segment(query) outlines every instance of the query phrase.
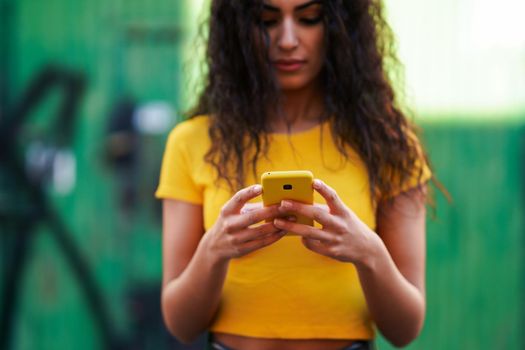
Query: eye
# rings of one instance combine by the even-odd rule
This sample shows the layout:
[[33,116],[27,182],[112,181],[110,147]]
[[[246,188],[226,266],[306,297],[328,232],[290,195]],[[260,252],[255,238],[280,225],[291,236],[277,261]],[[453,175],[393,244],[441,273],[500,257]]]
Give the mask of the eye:
[[306,25],[312,26],[317,24],[321,22],[324,16],[320,15],[316,17],[308,17],[302,18],[301,17],[300,22]]
[[308,26],[312,26],[322,22],[324,16],[324,12],[322,7],[319,5],[313,5],[308,8],[304,10],[299,13],[299,22],[303,24]]
[[274,13],[265,11],[261,14],[260,19],[260,23],[265,27],[271,27],[275,25],[279,22],[279,16]]
[[267,27],[271,27],[277,24],[278,22],[278,20],[274,19],[268,19],[266,20],[264,19],[260,22],[262,22],[263,26]]

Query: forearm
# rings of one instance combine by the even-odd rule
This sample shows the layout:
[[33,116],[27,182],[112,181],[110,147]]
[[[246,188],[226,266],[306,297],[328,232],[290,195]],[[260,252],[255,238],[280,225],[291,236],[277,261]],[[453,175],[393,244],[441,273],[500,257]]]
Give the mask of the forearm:
[[181,275],[164,286],[162,294],[162,309],[165,322],[170,332],[181,341],[185,343],[191,342],[208,327],[219,305],[223,285],[228,267],[228,260],[213,258],[206,250],[206,238],[203,238],[187,267]]
[[377,235],[377,239],[374,245],[374,253],[361,264],[356,264],[360,280],[370,312],[378,328],[385,337],[395,346],[404,346],[417,337],[423,325],[425,314],[425,296],[403,276],[396,266],[386,247]]

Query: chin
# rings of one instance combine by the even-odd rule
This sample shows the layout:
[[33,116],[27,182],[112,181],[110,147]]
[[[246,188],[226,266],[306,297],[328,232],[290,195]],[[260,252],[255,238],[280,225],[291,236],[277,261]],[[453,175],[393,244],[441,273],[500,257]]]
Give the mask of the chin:
[[282,91],[283,90],[297,90],[301,89],[305,87],[310,83],[304,79],[302,79],[298,77],[288,77],[286,78],[282,78],[278,79],[279,85]]

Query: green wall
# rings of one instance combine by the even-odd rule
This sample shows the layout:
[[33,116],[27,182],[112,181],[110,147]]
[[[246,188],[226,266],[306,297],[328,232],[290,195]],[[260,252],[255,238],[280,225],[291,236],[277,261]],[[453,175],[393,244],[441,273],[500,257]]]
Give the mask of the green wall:
[[[76,159],[76,185],[71,193],[62,194],[47,185],[46,194],[72,233],[72,238],[85,256],[107,303],[110,317],[117,333],[125,338],[131,337],[133,318],[129,295],[137,290],[158,288],[161,272],[159,207],[151,195],[157,181],[164,136],[146,135],[141,137],[140,168],[135,172],[139,205],[127,212],[120,210],[117,198],[119,177],[105,162],[108,118],[116,102],[124,96],[132,95],[138,103],[163,100],[178,110],[180,101],[181,48],[186,29],[183,25],[184,3],[170,0],[150,2],[132,0],[50,1],[12,0],[12,25],[8,33],[10,47],[0,55],[10,55],[9,71],[0,73],[10,77],[9,95],[12,103],[18,101],[32,79],[46,64],[52,64],[84,74],[88,85],[80,107],[72,149]],[[45,225],[41,223],[35,231],[34,242],[22,281],[13,345],[13,349],[97,349],[101,347],[101,338],[83,294],[61,250]],[[31,113],[31,123],[23,129],[18,137],[22,145],[39,139],[52,145],[53,141],[46,139],[49,124],[56,116],[60,93],[56,90]],[[6,223],[0,226],[5,255],[0,261],[2,270],[6,267],[9,244],[13,234]]]
[[424,136],[437,175],[453,197],[453,202],[449,204],[443,196],[438,195],[436,217],[428,221],[427,318],[422,336],[408,349],[522,349],[525,345],[522,331],[524,326],[524,252],[523,245],[525,236],[523,192],[524,124],[502,123],[460,123],[424,125]]

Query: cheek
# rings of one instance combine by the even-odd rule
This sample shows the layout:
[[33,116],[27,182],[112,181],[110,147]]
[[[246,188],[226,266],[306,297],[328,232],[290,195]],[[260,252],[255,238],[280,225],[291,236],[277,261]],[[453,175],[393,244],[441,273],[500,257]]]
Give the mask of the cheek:
[[324,33],[321,29],[321,31],[314,33],[310,36],[309,45],[309,53],[310,59],[312,63],[312,69],[317,72],[321,69],[324,62],[325,52]]
[[314,34],[312,37],[312,44],[313,52],[316,52],[315,56],[317,60],[322,62],[324,58],[325,52],[325,45],[324,30],[320,30]]
[[277,38],[277,34],[275,30],[268,30],[269,48],[271,54],[272,52],[276,54],[278,51]]

